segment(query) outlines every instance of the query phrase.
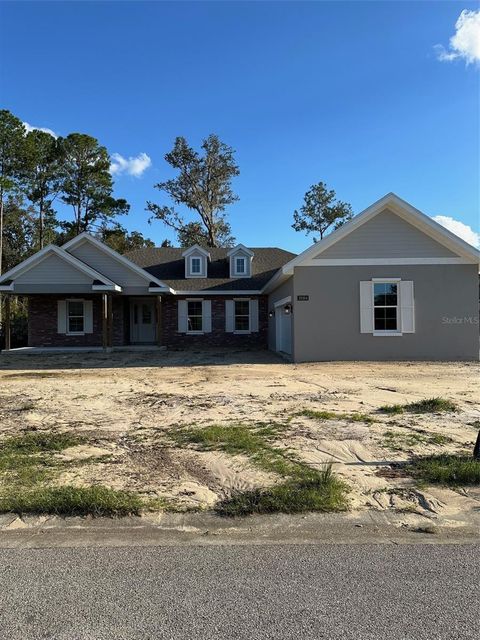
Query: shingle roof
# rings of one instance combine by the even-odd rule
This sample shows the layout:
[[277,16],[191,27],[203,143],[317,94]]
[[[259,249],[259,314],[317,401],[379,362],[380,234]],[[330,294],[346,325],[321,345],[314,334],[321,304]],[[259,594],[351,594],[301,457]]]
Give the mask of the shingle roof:
[[208,264],[208,278],[185,278],[185,259],[181,256],[185,249],[181,248],[159,247],[161,248],[142,248],[127,253],[125,257],[144,269],[176,291],[220,291],[224,290],[247,291],[256,291],[261,289],[273,276],[277,270],[297,255],[279,248],[251,248],[254,254],[252,262],[252,276],[248,278],[229,278],[229,259],[227,255],[229,248],[208,248],[212,260]]

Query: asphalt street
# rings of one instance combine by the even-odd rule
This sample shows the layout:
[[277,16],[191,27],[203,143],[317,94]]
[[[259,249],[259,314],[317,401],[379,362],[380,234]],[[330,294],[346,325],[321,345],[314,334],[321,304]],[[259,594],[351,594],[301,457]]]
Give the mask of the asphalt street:
[[417,640],[478,638],[480,623],[480,545],[359,545],[186,546],[102,548],[0,549],[0,637],[7,639],[103,640],[194,639],[294,639]]

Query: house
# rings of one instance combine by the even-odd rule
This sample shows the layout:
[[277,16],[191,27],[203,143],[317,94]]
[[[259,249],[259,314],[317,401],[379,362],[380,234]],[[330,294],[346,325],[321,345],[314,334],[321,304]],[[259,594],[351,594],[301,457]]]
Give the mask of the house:
[[46,247],[0,277],[0,293],[29,297],[29,346],[42,348],[97,347],[108,349],[130,345],[154,345],[185,348],[207,346],[271,349],[288,355],[295,361],[348,360],[478,360],[478,277],[480,252],[395,195],[389,194],[298,256],[279,248],[251,248],[240,244],[233,248],[144,248],[121,256],[89,234],[81,234],[61,247]]

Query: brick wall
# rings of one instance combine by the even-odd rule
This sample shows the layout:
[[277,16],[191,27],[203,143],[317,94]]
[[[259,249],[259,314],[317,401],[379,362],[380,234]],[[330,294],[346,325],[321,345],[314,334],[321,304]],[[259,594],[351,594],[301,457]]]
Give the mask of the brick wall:
[[[93,333],[76,336],[70,336],[57,333],[57,302],[72,296],[31,295],[28,301],[28,346],[44,347],[83,347],[102,346],[102,328],[101,295],[90,295],[75,296],[93,301]],[[124,299],[114,296],[113,303],[114,345],[125,345],[125,335]]]
[[[225,301],[232,298],[232,296],[207,296],[203,298],[211,300],[212,324],[212,332],[201,335],[178,334],[178,300],[184,299],[188,296],[162,296],[162,344],[169,347],[187,348],[192,345],[197,348],[203,346],[217,346],[239,348],[267,348],[268,324],[268,296],[245,296],[245,298],[257,298],[259,302],[259,331],[254,333],[237,335],[225,332]],[[234,296],[238,299],[243,296]]]

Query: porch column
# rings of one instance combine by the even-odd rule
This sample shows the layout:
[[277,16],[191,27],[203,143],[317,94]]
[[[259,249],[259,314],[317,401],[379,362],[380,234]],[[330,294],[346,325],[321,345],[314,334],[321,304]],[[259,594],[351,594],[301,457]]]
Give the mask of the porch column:
[[107,294],[102,292],[101,297],[101,302],[102,324],[102,346],[105,352],[108,347],[108,314],[107,309],[108,305],[107,300]]
[[156,333],[157,345],[162,347],[162,311],[161,296],[156,296]]
[[107,294],[107,320],[108,334],[107,339],[108,337],[108,342],[107,346],[109,350],[113,348],[113,299],[111,294]]
[[4,312],[4,324],[5,346],[5,350],[9,351],[11,347],[11,296],[7,294],[5,297]]

